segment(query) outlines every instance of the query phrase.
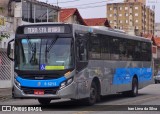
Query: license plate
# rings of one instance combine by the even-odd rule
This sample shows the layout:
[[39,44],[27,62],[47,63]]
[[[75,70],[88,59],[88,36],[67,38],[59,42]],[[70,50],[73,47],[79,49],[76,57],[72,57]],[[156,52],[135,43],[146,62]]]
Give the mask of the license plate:
[[37,95],[44,95],[44,90],[34,90],[34,94]]

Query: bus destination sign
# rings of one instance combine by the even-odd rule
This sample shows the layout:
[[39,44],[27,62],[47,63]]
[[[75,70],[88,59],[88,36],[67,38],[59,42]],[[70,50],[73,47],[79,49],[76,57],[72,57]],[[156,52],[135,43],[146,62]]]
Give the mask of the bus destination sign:
[[24,30],[24,34],[37,34],[50,33],[64,33],[65,31],[65,30],[64,26],[32,26],[28,27],[25,27]]

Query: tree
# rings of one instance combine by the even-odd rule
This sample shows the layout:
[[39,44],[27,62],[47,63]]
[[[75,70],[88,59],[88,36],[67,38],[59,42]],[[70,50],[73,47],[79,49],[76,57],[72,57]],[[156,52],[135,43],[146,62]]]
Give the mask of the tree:
[[2,41],[2,39],[7,38],[7,40],[10,36],[10,34],[8,33],[2,33],[1,31],[0,37],[0,41]]

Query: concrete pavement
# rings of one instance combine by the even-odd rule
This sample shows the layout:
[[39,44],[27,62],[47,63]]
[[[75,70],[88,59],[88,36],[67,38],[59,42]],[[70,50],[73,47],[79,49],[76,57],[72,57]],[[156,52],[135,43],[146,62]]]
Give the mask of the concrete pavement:
[[0,102],[5,100],[11,98],[12,90],[11,88],[0,88]]

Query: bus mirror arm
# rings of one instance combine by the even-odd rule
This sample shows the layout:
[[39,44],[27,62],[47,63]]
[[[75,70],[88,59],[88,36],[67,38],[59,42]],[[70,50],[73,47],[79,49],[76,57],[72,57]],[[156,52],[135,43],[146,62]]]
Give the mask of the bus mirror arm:
[[11,42],[15,41],[14,40],[14,39],[10,40],[8,43],[7,50],[7,54],[8,58],[12,61],[14,61],[14,59],[10,57],[11,51]]

